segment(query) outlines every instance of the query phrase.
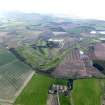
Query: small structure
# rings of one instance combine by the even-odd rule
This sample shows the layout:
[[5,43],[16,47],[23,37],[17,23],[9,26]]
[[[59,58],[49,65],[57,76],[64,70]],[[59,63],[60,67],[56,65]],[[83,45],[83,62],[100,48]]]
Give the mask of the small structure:
[[58,47],[63,48],[64,44],[64,40],[62,39],[54,39],[50,38],[52,39],[48,39],[47,44],[47,46],[52,47],[56,47],[54,48]]
[[69,90],[68,86],[64,85],[52,84],[54,85],[50,86],[48,93],[51,94],[63,93],[63,94],[67,96],[68,95],[70,94],[70,88]]
[[57,94],[57,92],[60,93],[65,93],[63,92],[67,91],[68,87],[67,89],[67,86],[63,85],[53,84],[54,85],[50,86],[49,91],[50,94]]
[[71,79],[69,79],[67,83],[67,85],[61,85],[55,84],[51,85],[48,92],[49,94],[53,94],[62,93],[67,96],[71,93],[70,92],[73,88],[73,80]]

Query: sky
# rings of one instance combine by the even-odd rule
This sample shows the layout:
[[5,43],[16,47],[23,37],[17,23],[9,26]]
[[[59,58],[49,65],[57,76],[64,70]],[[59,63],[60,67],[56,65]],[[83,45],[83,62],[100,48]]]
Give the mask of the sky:
[[0,12],[7,11],[20,11],[29,13],[30,12],[40,13],[47,14],[58,14],[64,16],[72,17],[83,18],[102,19],[105,20],[105,0],[0,0]]

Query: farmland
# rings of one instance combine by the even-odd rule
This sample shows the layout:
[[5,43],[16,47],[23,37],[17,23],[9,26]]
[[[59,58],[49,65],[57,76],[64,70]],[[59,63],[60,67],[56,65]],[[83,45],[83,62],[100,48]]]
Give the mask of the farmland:
[[[5,105],[9,104],[18,105],[45,105],[48,100],[50,95],[55,97],[59,96],[60,105],[101,105],[102,101],[105,103],[105,85],[105,80],[95,79],[95,77],[100,78],[105,75],[105,59],[103,56],[105,51],[103,49],[104,47],[97,47],[102,49],[102,54],[100,54],[103,60],[94,60],[88,56],[89,47],[97,44],[95,43],[105,43],[105,21],[95,20],[86,20],[82,21],[81,19],[67,19],[53,16],[31,13],[33,14],[22,13],[10,13],[0,19],[0,105]],[[73,79],[73,90],[71,91],[68,85],[68,79]],[[95,68],[93,70],[94,62],[97,67],[101,66],[104,70],[100,72],[99,70]],[[58,102],[57,98],[53,98],[53,104]],[[68,93],[66,97],[66,92],[70,93],[70,96]],[[99,49],[96,51],[98,52],[101,50]],[[52,89],[53,85],[56,87]],[[93,72],[96,70],[98,72]],[[65,91],[69,89],[69,91]],[[82,78],[84,79],[79,79]]]
[[[21,104],[19,105],[23,104],[21,105],[46,105],[48,93],[48,89],[50,86],[51,85],[54,83],[59,84],[64,84],[67,82],[63,80],[57,80],[50,77],[45,76],[41,75],[37,75],[39,74],[35,75],[34,75],[32,79],[26,87],[21,94],[17,99],[15,103],[15,105]],[[27,99],[28,97],[28,101]]]
[[32,73],[32,71],[30,67],[21,62],[17,59],[16,58],[13,54],[6,49],[4,48],[0,48],[0,91],[1,89],[0,94],[0,103],[5,102],[5,101],[9,103],[12,103],[16,97],[15,95],[18,94],[19,91],[22,87],[26,80],[26,77],[29,77]]
[[[16,51],[24,58],[26,62],[30,64],[33,68],[41,71],[46,71],[51,69],[57,66],[57,63],[58,65],[62,57],[66,51],[65,50],[63,54],[60,53],[59,49],[55,48],[51,49],[52,48],[42,48],[44,47],[40,48],[40,47],[35,48],[34,46],[28,45],[24,45],[24,46],[17,48]],[[39,40],[37,45],[41,46],[45,46],[43,45],[47,43],[43,41],[42,40],[40,45],[39,42],[40,42]]]
[[[101,97],[103,93],[102,94],[102,90],[103,92],[101,82],[104,83],[104,80],[100,80],[96,79],[92,78],[94,79],[90,79],[76,80],[74,83],[74,88],[71,94],[71,96],[67,96],[61,95],[59,96],[61,105],[71,105],[70,103],[74,103],[74,105],[100,105],[100,97]],[[24,105],[46,105],[48,93],[48,89],[51,84],[54,83],[60,84],[64,84],[67,83],[63,80],[61,80],[53,79],[53,78],[41,75],[34,75],[32,79],[29,83],[25,88],[21,94],[17,99],[15,103],[15,105],[19,105],[17,104]],[[27,99],[28,97],[28,101]],[[71,102],[70,101],[71,99]]]
[[72,100],[74,104],[75,105],[100,105],[101,104],[101,100],[100,100],[102,93],[103,89],[102,91],[102,86],[100,81],[105,82],[103,80],[91,79],[84,80],[86,79],[82,80],[79,80],[75,81],[74,85],[74,89],[72,93]]
[[15,103],[15,105],[21,104],[20,105],[22,104],[23,105],[45,105],[46,103],[48,92],[48,90],[49,86],[55,81],[51,78],[39,75],[35,75],[26,87],[21,94],[17,99]]

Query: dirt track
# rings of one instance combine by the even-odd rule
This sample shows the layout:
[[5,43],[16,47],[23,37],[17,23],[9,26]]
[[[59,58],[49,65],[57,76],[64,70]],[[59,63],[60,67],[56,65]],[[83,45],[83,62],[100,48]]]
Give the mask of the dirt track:
[[50,94],[48,96],[47,105],[59,105],[58,102],[58,100],[57,95],[52,94],[54,95]]

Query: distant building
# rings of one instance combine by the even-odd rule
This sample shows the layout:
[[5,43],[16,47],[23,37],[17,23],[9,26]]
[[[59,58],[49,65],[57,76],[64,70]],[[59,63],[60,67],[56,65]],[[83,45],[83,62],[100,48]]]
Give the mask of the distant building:
[[59,39],[52,38],[48,39],[47,44],[49,47],[58,47],[63,48],[64,44],[64,40],[63,39]]
[[105,30],[94,30],[89,33],[95,35],[96,34],[100,34],[105,35]]
[[90,34],[96,34],[98,32],[94,31],[91,31]]

